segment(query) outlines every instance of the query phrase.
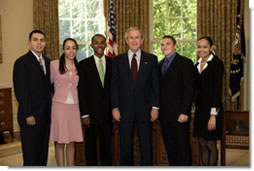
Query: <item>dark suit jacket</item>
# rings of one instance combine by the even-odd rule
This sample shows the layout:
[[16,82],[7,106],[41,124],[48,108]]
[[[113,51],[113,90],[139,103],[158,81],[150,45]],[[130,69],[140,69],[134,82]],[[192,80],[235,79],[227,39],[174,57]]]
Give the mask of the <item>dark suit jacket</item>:
[[224,70],[224,66],[221,60],[216,56],[214,56],[212,60],[208,62],[208,66],[204,69],[202,73],[200,74],[197,68],[198,62],[195,66],[195,70],[194,68],[195,74],[195,78],[197,85],[196,89],[197,101],[197,105],[199,105],[203,107],[203,108],[207,108],[207,111],[202,111],[208,114],[209,117],[210,115],[210,110],[212,107],[218,109],[222,107],[222,101],[221,103],[222,93],[222,81]]
[[47,57],[43,56],[45,61],[46,69],[46,76],[43,72],[38,61],[30,50],[28,53],[21,57],[17,59],[14,65],[13,77],[14,89],[16,97],[19,103],[18,110],[18,121],[21,126],[26,123],[26,118],[32,115],[35,117],[37,125],[44,124],[50,120],[51,101],[50,92],[50,68],[49,70],[50,61]]
[[78,90],[80,110],[81,116],[89,114],[91,123],[92,124],[98,125],[103,123],[104,122],[112,122],[112,114],[110,106],[110,85],[112,65],[111,58],[107,57],[106,58],[106,69],[104,83],[104,87],[102,87],[101,81],[99,75],[95,62],[94,57],[92,56],[83,60],[79,63],[79,73],[80,77],[79,81]]
[[150,121],[150,111],[152,106],[159,107],[159,85],[157,67],[157,56],[141,51],[141,56],[139,69],[136,84],[134,85],[130,68],[128,58],[128,52],[119,55],[112,60],[112,68],[111,91],[111,97],[112,109],[119,108],[121,116],[121,121],[134,121],[135,118],[141,121]]
[[216,117],[216,130],[219,136],[220,135],[221,135],[222,130],[222,126],[223,118],[222,120],[223,111],[223,107],[221,99],[222,97],[222,86],[223,80],[224,66],[221,60],[216,56],[214,56],[212,60],[208,61],[208,65],[200,74],[197,68],[198,62],[195,66],[195,71],[196,85],[197,83],[196,90],[196,97],[195,104],[196,108],[195,115],[195,124],[202,125],[197,128],[205,128],[202,130],[195,130],[195,132],[202,132],[207,129],[207,124],[209,120],[210,116],[211,108],[215,108],[219,109],[218,115]]
[[194,73],[193,62],[189,59],[185,57],[181,56],[177,52],[177,54],[171,64],[167,70],[164,78],[163,78],[161,70],[164,60],[160,61],[158,69],[159,69],[160,91],[160,100],[161,104],[159,117],[160,121],[175,122],[177,121],[179,114],[183,113],[184,114],[190,115],[194,92],[194,88],[195,84],[194,79]]

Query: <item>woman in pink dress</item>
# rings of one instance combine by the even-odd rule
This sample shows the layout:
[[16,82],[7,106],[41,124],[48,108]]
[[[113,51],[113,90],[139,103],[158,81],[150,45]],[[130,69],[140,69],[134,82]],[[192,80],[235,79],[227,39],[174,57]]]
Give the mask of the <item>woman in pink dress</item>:
[[[78,101],[77,88],[79,77],[77,67],[77,63],[76,56],[78,48],[78,44],[75,40],[71,38],[66,38],[63,43],[63,53],[60,58],[60,60],[56,60],[52,61],[50,65],[51,73],[51,83],[53,83],[55,92],[52,101],[52,112],[51,121],[50,140],[55,142],[55,155],[58,166],[65,166],[65,153],[66,155],[67,166],[74,166],[75,142],[82,142],[83,138],[80,114]],[[66,153],[65,150],[65,145],[66,147]]]

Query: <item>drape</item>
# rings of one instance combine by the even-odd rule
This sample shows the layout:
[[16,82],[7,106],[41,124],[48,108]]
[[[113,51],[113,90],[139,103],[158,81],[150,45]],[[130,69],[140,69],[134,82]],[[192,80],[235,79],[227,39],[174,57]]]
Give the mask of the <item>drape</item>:
[[47,40],[47,45],[44,51],[44,55],[45,55],[51,59],[55,59],[59,58],[59,27],[58,6],[58,0],[34,0],[33,3],[33,25],[34,29],[38,29],[44,32],[46,36]]
[[[114,0],[114,4],[116,17],[116,26],[117,38],[118,54],[125,52],[128,48],[128,47],[125,41],[124,35],[126,30],[130,27],[137,27],[143,31],[144,42],[141,48],[146,51],[149,51],[149,20],[149,1],[147,0]],[[108,21],[109,5],[109,0],[105,0],[103,1],[104,5],[104,15],[106,19],[106,25]]]
[[234,108],[231,101],[231,97],[229,89],[230,73],[230,67],[232,55],[232,48],[235,35],[236,27],[237,4],[237,0],[197,0],[197,6],[198,4],[197,13],[197,32],[198,38],[205,35],[210,36],[213,40],[214,44],[216,47],[215,51],[218,57],[223,61],[225,69],[223,81],[223,90],[222,99],[224,106],[225,111]]

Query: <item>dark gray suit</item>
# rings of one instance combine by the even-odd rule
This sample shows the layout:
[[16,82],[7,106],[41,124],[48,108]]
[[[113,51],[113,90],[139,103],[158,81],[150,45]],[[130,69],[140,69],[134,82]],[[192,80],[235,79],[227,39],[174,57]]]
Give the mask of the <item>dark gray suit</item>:
[[159,85],[157,67],[157,56],[141,51],[141,56],[137,79],[135,85],[134,85],[129,64],[128,56],[127,52],[119,55],[113,59],[112,64],[111,94],[111,103],[112,109],[119,108],[121,117],[119,125],[120,137],[120,165],[133,165],[133,144],[134,124],[136,123],[138,130],[140,145],[141,149],[140,150],[141,154],[140,165],[152,165],[152,124],[150,121],[150,112],[153,106],[155,107],[159,107]]
[[[16,97],[19,103],[18,110],[18,122],[20,126],[21,132],[21,139],[23,155],[24,163],[25,166],[43,166],[47,165],[48,146],[49,138],[51,101],[50,92],[50,73],[49,64],[50,62],[48,58],[44,56],[43,57],[45,61],[46,69],[46,76],[40,66],[39,62],[30,50],[28,53],[21,57],[17,59],[14,65],[13,78],[14,88]],[[26,118],[33,115],[36,121],[36,125],[32,126],[27,125]]]

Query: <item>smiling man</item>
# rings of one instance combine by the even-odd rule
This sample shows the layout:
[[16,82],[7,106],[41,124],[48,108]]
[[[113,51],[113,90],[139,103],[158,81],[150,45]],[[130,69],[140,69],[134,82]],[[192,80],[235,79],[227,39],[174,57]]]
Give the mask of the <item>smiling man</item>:
[[191,118],[191,107],[193,99],[194,87],[194,68],[193,63],[191,60],[176,53],[176,47],[177,49],[176,40],[171,36],[164,36],[161,40],[161,50],[165,57],[159,64],[160,95],[160,116],[159,114],[160,125],[164,142],[168,156],[168,161],[171,166],[188,166],[192,164],[191,155],[190,139],[189,130],[189,122]]
[[120,165],[125,166],[130,166],[134,165],[133,156],[133,143],[134,129],[135,123],[138,130],[138,133],[140,145],[140,165],[145,166],[152,166],[152,123],[158,118],[159,98],[159,85],[157,67],[157,58],[155,55],[142,51],[140,48],[143,42],[143,36],[141,31],[138,28],[132,27],[127,30],[125,36],[126,42],[129,47],[128,51],[115,57],[112,61],[111,97],[111,103],[113,118],[118,122],[120,137]]
[[94,55],[83,60],[79,64],[79,83],[78,87],[79,99],[80,111],[83,125],[85,125],[86,131],[85,137],[86,141],[86,160],[88,166],[98,166],[97,147],[97,140],[99,136],[100,164],[102,166],[108,166],[112,165],[111,145],[112,137],[112,118],[110,104],[110,96],[109,92],[110,88],[111,72],[111,58],[104,55],[104,51],[106,47],[106,39],[102,34],[97,34],[92,37],[92,41],[91,46],[94,51]]
[[42,55],[42,53],[46,45],[46,39],[45,35],[42,31],[38,30],[33,30],[29,35],[29,39],[30,51],[26,54],[22,56],[15,61],[13,75],[13,79],[15,94],[19,104],[18,109],[18,121],[20,128],[21,134],[21,138],[23,157],[24,166],[47,166],[48,148],[49,137],[51,105],[50,86],[50,73],[49,64],[50,62],[48,58]]

